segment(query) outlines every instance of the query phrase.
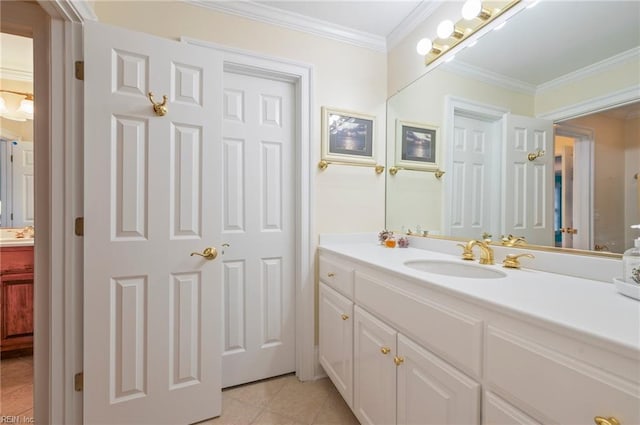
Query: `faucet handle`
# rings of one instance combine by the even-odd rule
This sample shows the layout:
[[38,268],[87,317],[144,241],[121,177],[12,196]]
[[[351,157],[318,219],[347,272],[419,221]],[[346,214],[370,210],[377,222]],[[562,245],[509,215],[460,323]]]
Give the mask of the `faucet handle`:
[[503,263],[503,267],[507,268],[511,268],[520,269],[521,265],[519,259],[520,257],[535,258],[532,254],[526,253],[524,254],[518,254],[520,255],[512,254],[508,254],[504,260]]
[[526,243],[525,237],[516,237],[510,234],[507,236],[502,236],[501,240],[501,244],[504,246],[512,247],[518,245],[525,245]]
[[457,244],[457,246],[459,246],[463,248],[462,259],[465,260],[471,260],[471,261],[475,260],[474,253],[473,255],[472,248],[473,246],[470,244],[462,245],[464,244]]

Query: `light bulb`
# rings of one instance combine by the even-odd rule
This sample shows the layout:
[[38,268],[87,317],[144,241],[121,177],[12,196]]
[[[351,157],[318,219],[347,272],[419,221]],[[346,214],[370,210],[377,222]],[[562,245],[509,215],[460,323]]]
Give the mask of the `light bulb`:
[[416,46],[416,50],[419,55],[423,56],[427,54],[431,51],[433,45],[431,40],[428,38],[423,38],[418,42]]
[[20,106],[18,109],[18,111],[28,115],[32,116],[34,112],[34,104],[33,100],[25,99],[23,99],[20,104]]
[[6,105],[6,103],[4,98],[0,96],[0,113],[5,113],[8,111]]
[[448,20],[444,20],[438,25],[437,30],[437,34],[439,38],[444,39],[448,38],[453,34],[454,30],[454,25],[452,21]]
[[482,4],[480,0],[467,0],[464,4],[462,8],[462,15],[465,20],[471,20],[477,17],[480,13],[482,9]]

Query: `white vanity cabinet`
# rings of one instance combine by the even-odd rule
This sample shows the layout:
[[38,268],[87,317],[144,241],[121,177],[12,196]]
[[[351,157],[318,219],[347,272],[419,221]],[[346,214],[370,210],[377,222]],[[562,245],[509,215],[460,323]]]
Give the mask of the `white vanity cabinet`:
[[[621,338],[624,342],[618,342],[609,336],[618,326],[613,323],[610,331],[604,317],[598,332],[581,331],[566,321],[572,318],[564,314],[564,322],[547,319],[553,308],[566,309],[567,305],[555,302],[552,293],[542,314],[523,314],[509,303],[484,300],[481,293],[468,294],[463,290],[449,288],[446,281],[435,283],[404,272],[400,267],[406,259],[427,254],[406,250],[383,251],[359,247],[359,251],[341,255],[341,250],[322,249],[320,257],[320,358],[325,369],[362,424],[484,424],[498,425],[581,424],[603,424],[640,425],[640,343],[632,336]],[[598,286],[594,289],[602,308],[593,308],[593,314],[613,314],[612,308],[627,309],[625,316],[640,334],[640,321],[632,316],[640,310],[612,290],[611,297]],[[523,283],[515,273],[504,279],[504,289],[518,296]],[[545,274],[539,278],[554,279],[554,290],[561,290],[563,276]],[[571,287],[580,283],[570,279],[566,284]],[[487,286],[491,283],[468,281]]]

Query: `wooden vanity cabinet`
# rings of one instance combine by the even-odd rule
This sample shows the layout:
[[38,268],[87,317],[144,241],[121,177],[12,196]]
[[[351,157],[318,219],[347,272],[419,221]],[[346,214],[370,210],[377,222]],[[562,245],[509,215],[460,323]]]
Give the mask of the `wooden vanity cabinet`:
[[33,246],[26,247],[0,247],[0,336],[1,352],[5,352],[32,348],[33,342]]

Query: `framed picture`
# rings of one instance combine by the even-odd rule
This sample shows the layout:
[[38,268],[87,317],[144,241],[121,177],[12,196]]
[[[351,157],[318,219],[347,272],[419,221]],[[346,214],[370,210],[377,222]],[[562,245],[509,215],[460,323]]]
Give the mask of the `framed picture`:
[[376,164],[374,142],[375,117],[362,114],[322,107],[322,160],[347,163]]
[[397,120],[396,123],[396,166],[400,166],[409,169],[431,171],[438,170],[437,157],[439,147],[437,141],[437,134],[438,128],[434,126]]

